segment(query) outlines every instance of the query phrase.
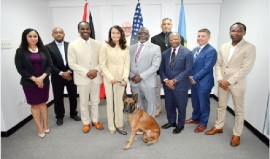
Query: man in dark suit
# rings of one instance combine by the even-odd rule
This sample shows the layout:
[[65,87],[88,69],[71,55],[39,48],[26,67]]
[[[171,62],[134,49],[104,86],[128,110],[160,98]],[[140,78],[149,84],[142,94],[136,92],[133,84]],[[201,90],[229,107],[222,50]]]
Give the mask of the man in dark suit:
[[186,124],[199,124],[197,128],[193,132],[198,133],[202,132],[206,129],[209,117],[210,111],[210,96],[211,90],[214,85],[213,68],[216,62],[217,58],[217,52],[215,48],[214,48],[208,43],[210,38],[210,31],[207,29],[202,29],[198,31],[197,42],[199,46],[194,48],[192,52],[194,58],[193,63],[193,67],[192,76],[190,76],[190,81],[192,85],[191,91],[192,97],[192,104],[193,110],[192,117],[188,120],[186,120]]
[[77,114],[78,112],[76,111],[77,107],[77,88],[73,80],[72,70],[70,69],[68,64],[67,61],[67,53],[68,43],[64,41],[64,36],[65,36],[64,32],[62,28],[57,27],[52,30],[52,35],[54,39],[54,41],[46,45],[46,47],[50,53],[52,59],[53,65],[52,69],[53,67],[51,78],[52,85],[53,89],[54,99],[54,108],[57,120],[56,123],[60,127],[63,123],[63,119],[65,115],[65,110],[63,101],[64,91],[64,87],[66,86],[70,103],[70,118],[74,119],[75,121],[79,121],[81,120],[79,116]]
[[[160,75],[164,90],[165,94],[165,108],[167,113],[167,117],[168,123],[162,126],[163,129],[167,129],[171,127],[176,127],[173,131],[174,135],[180,133],[182,129],[184,129],[185,120],[186,114],[186,108],[188,100],[188,91],[191,87],[189,77],[191,75],[192,69],[193,57],[192,52],[188,49],[181,45],[180,46],[181,39],[178,33],[171,33],[169,37],[171,48],[163,52],[162,56],[162,60],[160,68]],[[178,112],[175,111],[178,110]]]
[[[169,41],[169,36],[171,32],[172,26],[172,20],[169,18],[163,18],[161,26],[162,32],[158,34],[151,38],[151,42],[159,46],[160,46],[161,52],[161,53],[167,49],[171,47]],[[160,81],[159,71],[157,71],[157,84],[156,93],[157,105],[158,103],[157,108],[155,115],[157,116],[161,113],[162,109],[160,103],[161,103],[160,98],[160,92],[162,85]],[[181,35],[181,45],[185,46],[184,45],[184,39]]]

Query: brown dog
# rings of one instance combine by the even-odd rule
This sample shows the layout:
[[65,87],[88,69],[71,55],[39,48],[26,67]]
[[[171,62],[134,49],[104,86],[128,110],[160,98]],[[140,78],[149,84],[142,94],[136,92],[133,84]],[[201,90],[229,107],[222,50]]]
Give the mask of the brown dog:
[[124,93],[123,99],[124,103],[124,107],[123,112],[128,116],[128,120],[131,127],[131,135],[129,140],[128,141],[127,145],[125,145],[123,149],[125,150],[130,149],[131,146],[134,140],[136,134],[138,130],[143,132],[143,140],[147,145],[151,145],[157,142],[160,135],[160,127],[154,118],[147,113],[145,112],[141,109],[137,107],[137,101],[138,95],[136,94],[131,98],[127,97],[126,93]]

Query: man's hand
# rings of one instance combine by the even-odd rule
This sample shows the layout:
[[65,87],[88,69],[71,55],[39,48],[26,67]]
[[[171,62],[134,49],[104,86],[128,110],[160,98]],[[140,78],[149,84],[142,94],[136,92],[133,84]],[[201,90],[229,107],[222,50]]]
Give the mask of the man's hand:
[[88,71],[87,75],[90,79],[94,79],[97,75],[97,72],[99,71],[95,70],[89,70],[89,73]]
[[68,71],[65,72],[64,71],[62,75],[61,75],[63,79],[65,79],[69,81],[72,80],[72,77],[70,72]]
[[189,76],[189,78],[192,85],[193,83],[193,85],[197,83],[193,78],[193,76]]
[[136,75],[132,77],[131,80],[136,84],[140,82],[141,82],[142,78],[141,79],[140,75]]
[[220,80],[219,82],[218,80],[219,86],[219,87],[224,88],[222,89],[227,90],[230,85],[230,83],[226,80]]
[[175,87],[175,82],[172,80],[166,80],[164,81],[165,83],[169,88],[170,89],[174,89]]

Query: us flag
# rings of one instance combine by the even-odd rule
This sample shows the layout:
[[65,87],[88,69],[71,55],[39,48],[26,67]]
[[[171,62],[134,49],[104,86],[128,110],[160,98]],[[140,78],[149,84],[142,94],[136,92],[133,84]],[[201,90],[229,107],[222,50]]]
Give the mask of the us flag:
[[141,12],[140,2],[138,1],[135,11],[134,18],[133,17],[132,33],[130,44],[130,45],[135,44],[138,42],[137,35],[138,37],[138,32],[141,27],[143,27],[143,18]]

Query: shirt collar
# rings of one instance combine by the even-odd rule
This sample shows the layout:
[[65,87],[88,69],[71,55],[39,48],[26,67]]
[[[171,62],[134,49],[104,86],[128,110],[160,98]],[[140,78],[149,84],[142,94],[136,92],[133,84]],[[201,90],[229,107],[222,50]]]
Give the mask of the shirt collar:
[[80,40],[84,42],[89,42],[90,40],[90,38],[87,39],[89,40],[86,40],[81,37],[79,37]]
[[60,43],[56,41],[55,42],[57,46],[59,45],[63,45],[64,43],[64,41],[60,42]]
[[138,45],[139,47],[142,43],[144,46],[149,42],[147,41],[143,43],[139,42],[138,41]]
[[[177,54],[180,47],[180,44],[179,46],[175,48],[175,53]],[[172,46],[171,49],[171,54],[173,52],[174,48]]]

